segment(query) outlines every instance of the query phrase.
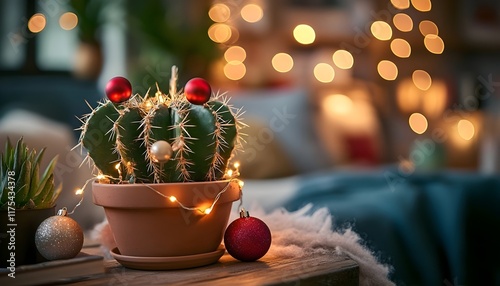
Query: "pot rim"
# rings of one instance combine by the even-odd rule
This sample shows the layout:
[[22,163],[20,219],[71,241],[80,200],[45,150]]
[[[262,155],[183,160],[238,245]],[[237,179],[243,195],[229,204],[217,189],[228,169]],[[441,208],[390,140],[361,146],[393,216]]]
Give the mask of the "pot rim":
[[[211,205],[218,195],[219,197],[216,204],[231,202],[240,199],[241,189],[237,180],[230,179],[228,180],[197,182],[167,183],[145,184],[136,183],[134,184],[103,184],[94,181],[92,185],[93,202],[97,205],[110,208],[177,208],[181,207],[179,203],[187,207],[205,208]],[[173,202],[168,199],[172,196],[177,200]]]

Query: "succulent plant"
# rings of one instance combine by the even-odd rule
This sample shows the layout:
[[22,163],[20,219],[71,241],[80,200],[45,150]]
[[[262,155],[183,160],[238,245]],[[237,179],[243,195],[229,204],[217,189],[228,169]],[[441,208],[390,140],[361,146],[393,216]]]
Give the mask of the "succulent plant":
[[[221,180],[224,176],[228,162],[233,152],[239,145],[238,134],[241,124],[238,119],[241,112],[228,105],[228,99],[211,93],[210,87],[206,102],[200,102],[199,98],[189,101],[184,91],[178,91],[176,86],[177,70],[173,66],[169,94],[164,94],[156,85],[157,91],[152,97],[149,92],[143,96],[137,94],[131,97],[108,96],[112,101],[106,99],[82,119],[83,124],[79,143],[88,151],[87,158],[91,158],[100,173],[114,182],[125,181],[143,183],[206,181]],[[156,142],[165,143],[171,151],[171,156],[164,161],[158,161],[152,148]]]
[[8,138],[4,151],[0,157],[0,172],[1,176],[0,187],[0,209],[5,210],[9,207],[14,207],[17,209],[40,209],[53,207],[61,191],[61,185],[56,188],[54,184],[54,176],[53,172],[57,160],[57,156],[52,159],[41,176],[39,175],[40,165],[45,149],[45,147],[39,151],[31,150],[27,147],[22,138],[20,138],[14,147]]

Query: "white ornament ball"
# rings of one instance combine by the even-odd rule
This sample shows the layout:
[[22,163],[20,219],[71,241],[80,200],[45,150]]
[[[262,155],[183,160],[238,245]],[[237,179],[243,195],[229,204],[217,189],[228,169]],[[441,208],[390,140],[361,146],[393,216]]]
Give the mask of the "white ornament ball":
[[49,260],[68,259],[75,257],[82,249],[84,237],[82,229],[77,222],[63,214],[58,214],[58,215],[50,217],[43,221],[38,228],[35,235],[35,243],[38,250],[43,257]]
[[172,147],[168,142],[161,140],[159,140],[152,144],[150,149],[150,153],[152,158],[155,162],[163,163],[168,161],[172,157],[173,151]]

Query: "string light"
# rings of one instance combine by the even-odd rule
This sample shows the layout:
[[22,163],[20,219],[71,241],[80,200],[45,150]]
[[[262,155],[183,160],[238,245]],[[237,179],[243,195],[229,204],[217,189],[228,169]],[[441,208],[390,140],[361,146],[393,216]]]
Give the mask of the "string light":
[[230,180],[229,181],[225,187],[217,194],[212,203],[208,208],[202,209],[198,207],[188,207],[179,201],[177,199],[175,196],[172,196],[166,195],[160,192],[153,187],[153,185],[143,185],[145,186],[159,195],[170,200],[171,202],[175,202],[183,209],[191,211],[197,211],[202,214],[206,215],[210,214],[216,204],[220,198],[222,194],[226,192],[230,185],[233,181],[237,182],[240,187],[240,200],[242,196],[241,188],[242,188],[241,180],[234,178]]
[[[240,163],[236,161],[233,165],[234,169],[228,169],[226,172],[225,178],[228,178],[229,180],[226,186],[218,193],[209,207],[203,209],[199,207],[187,207],[182,203],[174,196],[166,195],[158,191],[151,185],[143,184],[145,186],[159,195],[167,199],[172,203],[176,203],[183,209],[191,211],[197,211],[202,214],[206,215],[210,214],[216,204],[220,198],[222,194],[226,192],[232,182],[236,182],[240,189],[240,203],[242,203],[242,189],[245,183],[241,180],[236,178],[240,174],[239,171]],[[97,180],[100,183],[109,183],[109,180],[117,180],[122,181],[121,174],[120,172],[120,178],[115,178],[103,174],[99,174],[96,176],[86,181],[83,187],[79,189],[75,192],[77,195],[81,195],[81,199],[78,203],[69,214],[73,214],[76,209],[83,201],[84,196],[83,195],[85,189],[89,183],[89,182]],[[115,169],[120,170],[120,163],[115,164]]]

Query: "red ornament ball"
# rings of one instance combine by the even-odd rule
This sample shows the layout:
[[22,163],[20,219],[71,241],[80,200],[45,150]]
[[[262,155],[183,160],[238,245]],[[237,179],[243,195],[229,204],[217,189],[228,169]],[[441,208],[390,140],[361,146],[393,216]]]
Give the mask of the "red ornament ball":
[[109,100],[114,103],[120,103],[126,101],[131,97],[132,91],[132,87],[130,82],[126,78],[122,77],[114,77],[106,83],[105,92]]
[[202,105],[207,102],[210,98],[212,93],[210,84],[204,79],[200,78],[193,78],[187,82],[184,88],[184,92],[187,99],[190,103],[198,105]]
[[248,216],[250,215],[243,209],[240,213],[240,217],[231,223],[227,228],[224,235],[224,242],[226,249],[230,255],[239,260],[248,262],[258,260],[266,254],[271,245],[271,233],[267,225],[261,220],[257,218]]

